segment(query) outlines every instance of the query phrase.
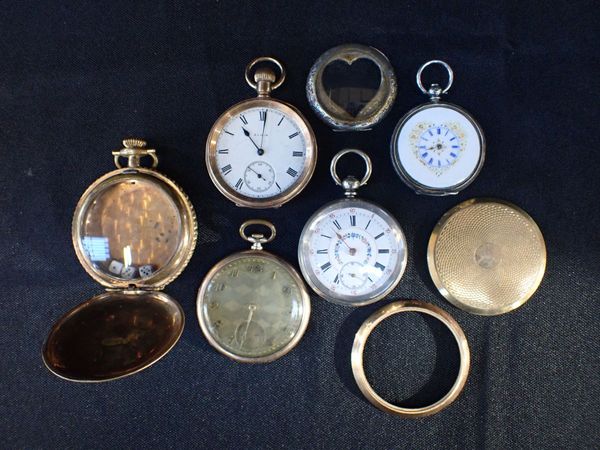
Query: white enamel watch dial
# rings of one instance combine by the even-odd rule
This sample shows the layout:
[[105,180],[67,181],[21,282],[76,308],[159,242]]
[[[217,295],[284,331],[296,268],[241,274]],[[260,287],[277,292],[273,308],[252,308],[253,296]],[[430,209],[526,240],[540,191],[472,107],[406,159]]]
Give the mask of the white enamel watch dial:
[[[391,145],[392,159],[396,170],[404,182],[418,192],[433,195],[456,194],[472,182],[481,169],[485,156],[485,140],[479,124],[463,109],[455,105],[439,101],[440,95],[448,91],[453,79],[452,71],[447,64],[440,61],[432,61],[421,67],[417,76],[417,82],[422,91],[430,95],[431,102],[417,107],[407,113],[397,125],[393,135]],[[437,85],[433,85],[427,92],[422,86],[420,75],[423,69],[433,63],[443,64],[449,72],[450,80],[444,91]]]
[[231,117],[224,125],[216,140],[217,151],[216,162],[220,172],[220,178],[227,186],[243,196],[258,199],[271,198],[290,190],[297,182],[306,166],[306,141],[295,118],[272,108],[264,107],[251,107]]
[[349,199],[335,202],[320,210],[308,221],[301,238],[301,267],[306,278],[314,289],[325,298],[334,302],[355,305],[365,304],[378,299],[396,285],[404,269],[406,261],[406,245],[404,236],[398,224],[389,213],[370,203],[354,199]]
[[[206,161],[210,177],[221,193],[238,205],[255,208],[279,207],[301,192],[312,176],[316,162],[316,140],[310,127],[299,111],[287,104],[269,97],[270,91],[280,85],[286,75],[279,63],[269,58],[260,58],[251,63],[247,69],[247,80],[258,92],[259,98],[244,101],[227,110],[215,123],[208,137],[206,151]],[[258,69],[254,75],[256,83],[249,82],[249,74],[254,64],[265,60],[277,64],[282,72],[277,83],[274,73],[267,69]]]
[[[299,247],[299,261],[302,272],[309,285],[322,297],[332,302],[355,306],[371,303],[384,297],[397,285],[404,271],[407,259],[406,242],[403,232],[397,221],[384,209],[370,202],[353,198],[346,198],[331,203],[318,210],[307,222],[302,232]],[[343,183],[347,190],[346,195],[352,197],[360,183],[355,179],[346,179]],[[331,171],[335,170],[334,164],[340,156],[350,151],[344,151],[335,156]],[[355,183],[354,189],[347,189],[348,180]],[[365,154],[357,150],[351,152],[360,154],[370,162]],[[362,185],[368,177],[364,177]]]

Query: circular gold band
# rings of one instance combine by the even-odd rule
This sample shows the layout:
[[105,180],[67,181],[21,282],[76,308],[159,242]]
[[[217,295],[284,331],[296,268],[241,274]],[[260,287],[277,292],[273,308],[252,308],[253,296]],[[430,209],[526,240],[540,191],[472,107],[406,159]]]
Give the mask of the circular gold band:
[[[352,371],[357,384],[364,396],[376,407],[386,412],[410,418],[422,417],[434,414],[449,406],[458,396],[462,390],[467,380],[470,364],[470,352],[466,336],[458,323],[445,311],[431,304],[412,300],[410,301],[400,301],[389,304],[373,313],[362,325],[356,334],[351,354]],[[366,378],[363,363],[363,354],[367,339],[373,330],[385,319],[391,316],[403,312],[416,312],[429,315],[439,320],[449,329],[456,340],[460,356],[460,364],[458,376],[450,391],[442,398],[433,404],[417,408],[405,408],[394,405],[381,398],[373,389]]]

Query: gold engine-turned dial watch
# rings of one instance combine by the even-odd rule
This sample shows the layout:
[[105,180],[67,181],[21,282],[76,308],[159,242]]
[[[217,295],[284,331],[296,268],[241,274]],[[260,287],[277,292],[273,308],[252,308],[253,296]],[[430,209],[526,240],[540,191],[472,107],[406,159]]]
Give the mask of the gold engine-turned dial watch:
[[[270,57],[260,57],[252,61],[246,68],[246,82],[257,91],[258,97],[242,101],[230,108],[220,116],[211,129],[206,144],[206,164],[211,179],[219,191],[238,206],[253,208],[265,208],[278,207],[289,201],[301,192],[310,180],[316,164],[317,146],[314,134],[309,124],[299,111],[291,105],[270,97],[271,92],[281,86],[285,79],[285,70],[279,61]],[[279,70],[279,76],[267,65],[275,65]]]
[[[262,363],[274,361],[291,351],[299,342],[307,327],[311,310],[309,294],[301,277],[289,263],[269,252],[263,250],[263,245],[273,240],[276,233],[274,225],[264,220],[249,220],[242,224],[239,231],[241,237],[252,244],[251,249],[235,253],[217,263],[206,276],[198,293],[197,314],[202,331],[211,345],[223,354],[238,362],[253,363]],[[247,227],[266,227],[270,233],[246,233]]]

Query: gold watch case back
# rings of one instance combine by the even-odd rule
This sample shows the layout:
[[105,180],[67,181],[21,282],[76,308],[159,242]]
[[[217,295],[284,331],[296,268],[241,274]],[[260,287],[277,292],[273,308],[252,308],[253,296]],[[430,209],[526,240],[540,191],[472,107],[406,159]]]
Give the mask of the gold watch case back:
[[[54,325],[45,344],[43,353],[45,365],[57,376],[74,381],[106,381],[135,373],[151,365],[167,353],[179,339],[184,325],[184,314],[178,303],[160,290],[178,276],[188,263],[195,246],[197,229],[196,218],[192,205],[181,189],[168,178],[152,169],[136,166],[120,168],[101,177],[88,188],[79,201],[73,218],[72,237],[78,259],[90,276],[107,288],[107,292],[94,297],[71,310]],[[140,157],[148,154],[144,141],[126,140],[124,152],[138,152]]]
[[536,223],[525,211],[510,203],[494,199],[471,199],[460,204],[448,211],[439,221],[431,235],[428,247],[428,265],[431,276],[440,293],[454,305],[468,312],[481,315],[498,315],[514,310],[525,303],[539,287],[546,268],[546,248],[542,234]]

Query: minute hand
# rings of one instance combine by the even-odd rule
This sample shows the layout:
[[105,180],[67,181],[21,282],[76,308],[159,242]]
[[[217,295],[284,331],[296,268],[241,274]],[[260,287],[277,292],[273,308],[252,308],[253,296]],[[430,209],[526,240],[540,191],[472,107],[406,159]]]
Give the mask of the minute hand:
[[264,111],[264,116],[262,132],[261,139],[261,144],[260,148],[262,149],[263,145],[265,129],[266,125],[267,115],[267,110]]

